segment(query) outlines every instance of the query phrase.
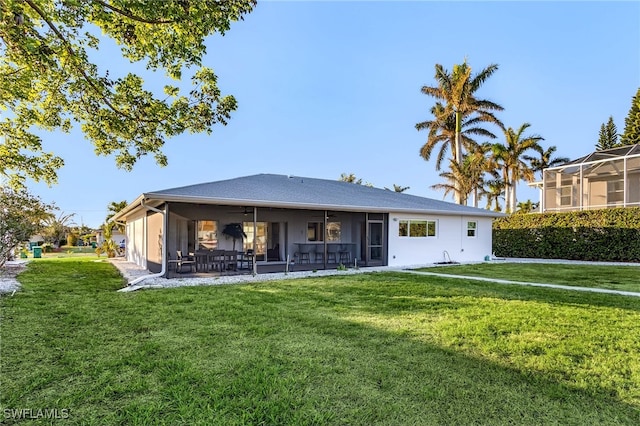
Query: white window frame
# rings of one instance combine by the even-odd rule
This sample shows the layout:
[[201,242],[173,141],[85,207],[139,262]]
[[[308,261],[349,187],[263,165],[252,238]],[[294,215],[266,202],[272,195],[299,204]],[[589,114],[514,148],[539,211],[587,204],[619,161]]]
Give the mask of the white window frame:
[[[398,236],[400,238],[438,238],[438,220],[416,219],[403,219],[399,221]],[[411,235],[411,221],[416,222],[420,222],[425,224],[425,229],[426,235]],[[401,225],[406,222],[407,235],[401,235]],[[429,230],[432,223],[433,235],[429,235]]]
[[[475,238],[477,237],[478,223],[477,221],[467,221],[467,238]],[[474,225],[471,229],[470,226],[471,224],[475,224]],[[469,231],[472,231],[472,235],[470,235]]]

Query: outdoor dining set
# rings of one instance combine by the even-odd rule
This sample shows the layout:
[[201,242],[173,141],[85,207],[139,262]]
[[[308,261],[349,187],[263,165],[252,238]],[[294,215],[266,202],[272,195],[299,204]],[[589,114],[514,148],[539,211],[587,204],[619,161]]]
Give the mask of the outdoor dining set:
[[[328,243],[326,246],[327,263],[334,263],[349,264],[353,257],[352,253],[356,245],[352,243]],[[324,262],[324,245],[316,243],[297,243],[298,250],[295,254],[300,264],[305,263],[315,263]]]
[[238,271],[242,269],[250,270],[253,269],[254,256],[251,250],[246,252],[231,250],[200,250],[184,255],[181,250],[177,250],[177,255],[175,260],[168,261],[175,264],[175,270],[179,273],[188,271],[193,272],[219,272]]

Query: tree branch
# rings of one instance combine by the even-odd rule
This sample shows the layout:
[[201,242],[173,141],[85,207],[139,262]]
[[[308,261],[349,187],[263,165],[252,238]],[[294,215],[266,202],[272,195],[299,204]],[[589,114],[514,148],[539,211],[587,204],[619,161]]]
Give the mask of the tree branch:
[[5,74],[0,74],[0,76],[4,78],[17,74],[26,69],[26,67],[22,67],[14,70]]
[[[131,119],[135,119],[144,122],[157,122],[157,120],[148,120],[141,117],[133,117],[121,111],[110,102],[110,101],[80,66],[74,62],[75,67],[90,87],[104,102],[108,107],[116,113],[124,117]],[[72,58],[77,58],[77,55],[73,48],[67,39],[59,30],[54,23],[49,20],[41,9],[31,0],[24,0],[47,24],[49,27],[63,43],[67,51]]]
[[131,13],[130,11],[118,8],[105,2],[101,0],[93,0],[97,3],[108,9],[109,9],[119,14],[138,22],[149,24],[169,24],[177,22],[172,20],[152,20],[137,16]]
[[[24,1],[46,22],[49,27],[64,44],[67,51],[71,56],[73,58],[77,58],[77,55],[69,42],[63,34],[58,29],[53,22],[52,22],[47,18],[42,10],[31,0],[26,0]],[[103,100],[112,110],[124,116],[128,116],[120,111],[114,106],[110,102],[94,83],[84,70],[76,64],[76,68],[89,85]]]

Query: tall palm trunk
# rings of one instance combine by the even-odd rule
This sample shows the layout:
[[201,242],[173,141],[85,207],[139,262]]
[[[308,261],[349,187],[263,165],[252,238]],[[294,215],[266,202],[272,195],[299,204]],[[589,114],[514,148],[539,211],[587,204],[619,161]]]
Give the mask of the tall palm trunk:
[[517,183],[516,178],[512,176],[511,187],[510,191],[509,192],[509,212],[512,213],[516,211],[516,187]]
[[[455,160],[460,168],[462,167],[463,156],[462,152],[461,137],[461,127],[460,112],[456,110],[455,115],[456,120],[455,143]],[[458,204],[465,204],[462,199],[461,190],[459,182],[455,183],[456,190],[454,195],[455,197],[455,202]]]
[[505,209],[506,213],[510,213],[510,194],[511,182],[509,178],[508,168],[507,170],[506,166],[503,170],[504,191],[505,199]]

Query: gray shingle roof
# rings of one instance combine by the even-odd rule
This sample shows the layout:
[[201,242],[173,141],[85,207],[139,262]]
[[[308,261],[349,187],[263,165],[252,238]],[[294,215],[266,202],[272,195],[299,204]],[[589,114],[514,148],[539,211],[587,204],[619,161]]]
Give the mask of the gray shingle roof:
[[210,204],[223,204],[278,207],[377,212],[397,212],[459,214],[496,217],[504,215],[495,212],[407,194],[334,180],[327,180],[304,177],[269,174],[260,174],[244,177],[150,192],[143,194],[145,198],[172,201],[196,202]]
[[640,154],[640,144],[636,144],[634,145],[628,145],[590,153],[590,154],[568,162],[556,167],[550,168],[551,169],[555,169],[570,165],[581,164],[596,161],[627,157]]

